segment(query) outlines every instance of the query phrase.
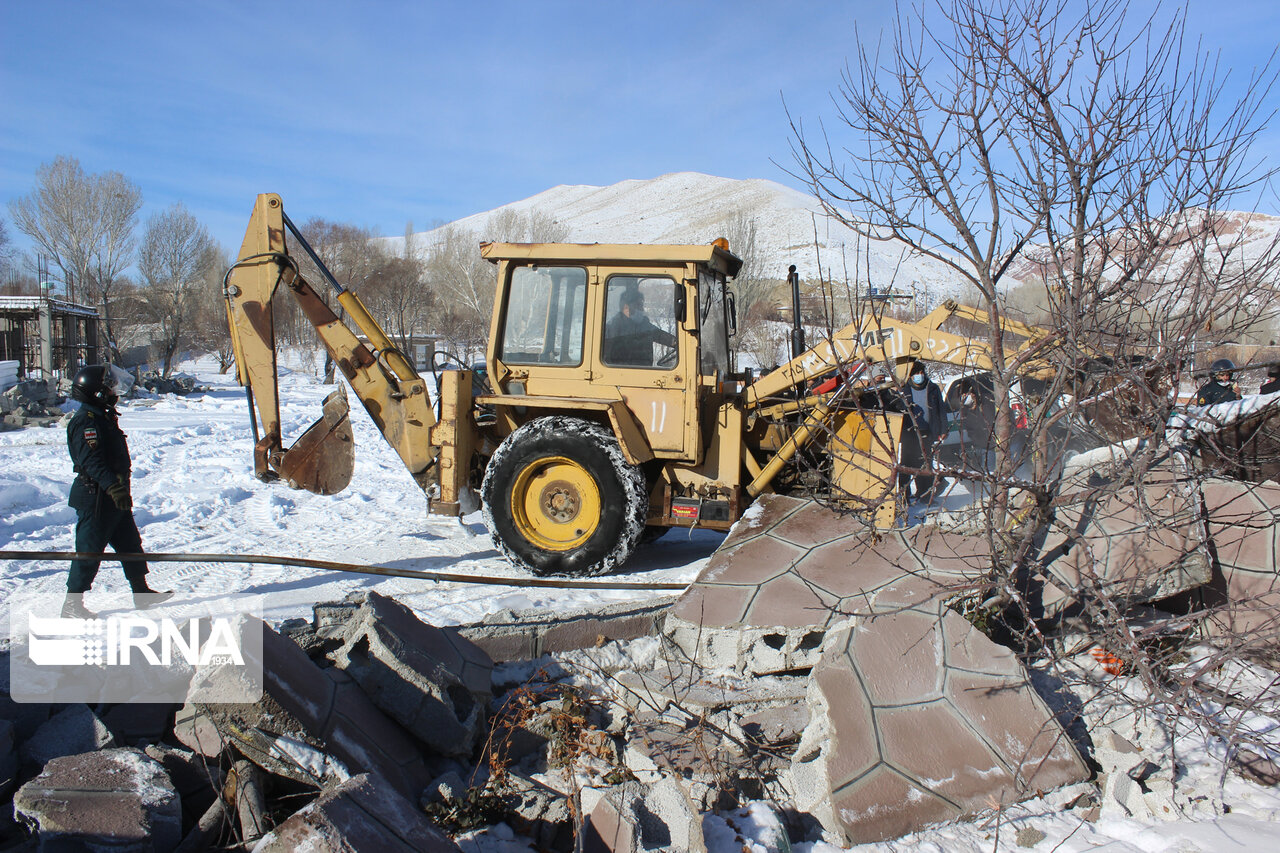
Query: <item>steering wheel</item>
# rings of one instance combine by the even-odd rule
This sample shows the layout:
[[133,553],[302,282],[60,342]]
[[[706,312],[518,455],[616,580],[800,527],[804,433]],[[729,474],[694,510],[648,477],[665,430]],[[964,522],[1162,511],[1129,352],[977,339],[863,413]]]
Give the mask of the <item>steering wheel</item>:
[[667,352],[661,355],[657,361],[656,366],[665,368],[674,366],[677,362],[678,358],[678,350],[673,347]]

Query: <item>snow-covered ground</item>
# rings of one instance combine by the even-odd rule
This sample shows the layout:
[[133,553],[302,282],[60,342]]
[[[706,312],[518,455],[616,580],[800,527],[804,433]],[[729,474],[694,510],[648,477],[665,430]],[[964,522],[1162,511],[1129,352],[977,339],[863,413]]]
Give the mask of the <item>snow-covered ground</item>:
[[[351,485],[338,496],[321,496],[259,481],[252,474],[252,439],[245,395],[231,374],[219,375],[212,360],[181,365],[212,390],[185,397],[170,395],[125,399],[119,406],[133,461],[134,513],[148,551],[278,555],[419,570],[506,576],[521,575],[498,555],[477,512],[459,521],[427,515],[425,498],[359,404],[351,408],[357,463]],[[313,602],[339,600],[352,591],[373,589],[401,600],[432,624],[466,624],[503,609],[538,607],[568,609],[657,595],[650,592],[498,588],[248,564],[152,563],[150,579],[154,588],[264,594],[269,622],[296,616],[309,618]],[[0,433],[0,550],[73,550],[74,512],[66,505],[72,473],[61,425]],[[692,581],[723,537],[711,531],[673,532],[636,555],[626,574],[608,579],[650,582]],[[283,431],[289,443],[319,416],[322,399],[334,388],[321,383],[310,368],[295,360],[295,370],[284,370],[280,382]],[[0,562],[0,595],[7,599],[14,589],[53,593],[65,589],[66,562]],[[127,591],[119,564],[106,562],[100,571],[94,590]]]
[[[481,575],[518,576],[496,553],[477,513],[458,521],[428,517],[424,498],[359,405],[351,409],[358,454],[352,485],[341,495],[324,497],[257,481],[252,475],[251,440],[245,397],[230,375],[219,375],[210,360],[182,365],[212,390],[183,397],[168,395],[123,401],[121,421],[133,455],[135,513],[149,551],[266,554]],[[1198,794],[1185,814],[1129,816],[1105,804],[1096,822],[1087,822],[1052,795],[970,822],[938,827],[894,842],[855,848],[861,850],[987,851],[1018,848],[1019,829],[1045,833],[1033,849],[1048,851],[1272,851],[1280,845],[1280,793],[1248,782],[1225,770],[1216,743],[1190,732],[1177,742],[1182,784]],[[399,599],[435,625],[471,622],[502,609],[572,609],[663,594],[604,590],[536,590],[444,583],[246,564],[155,564],[153,586],[196,591],[264,594],[268,621],[310,616],[311,605],[370,588]],[[72,474],[61,426],[0,433],[0,550],[72,550],[74,513],[65,505]],[[709,531],[673,532],[637,554],[624,575],[602,580],[691,581],[723,537]],[[704,822],[711,853],[776,850],[777,825],[759,803],[735,813],[707,816]],[[333,387],[321,384],[304,358],[280,378],[285,435],[293,439],[319,414],[321,401]],[[57,593],[64,589],[66,565],[57,561],[0,561],[0,594],[6,599],[17,590]],[[532,848],[505,829],[463,842],[469,851],[524,851]],[[126,587],[117,563],[104,563],[94,590],[125,591]],[[820,843],[793,846],[800,853],[824,853],[838,848]],[[944,503],[967,501],[957,490]]]

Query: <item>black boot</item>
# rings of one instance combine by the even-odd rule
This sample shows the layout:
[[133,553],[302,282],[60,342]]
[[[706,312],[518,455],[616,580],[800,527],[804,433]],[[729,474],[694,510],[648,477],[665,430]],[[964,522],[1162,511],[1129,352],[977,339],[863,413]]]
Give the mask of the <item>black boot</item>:
[[63,618],[72,618],[89,619],[96,618],[97,614],[85,608],[83,601],[84,593],[74,593],[68,592],[64,600],[60,616]]
[[175,593],[171,591],[157,591],[152,589],[144,582],[141,587],[132,590],[135,610],[145,610],[169,600]]

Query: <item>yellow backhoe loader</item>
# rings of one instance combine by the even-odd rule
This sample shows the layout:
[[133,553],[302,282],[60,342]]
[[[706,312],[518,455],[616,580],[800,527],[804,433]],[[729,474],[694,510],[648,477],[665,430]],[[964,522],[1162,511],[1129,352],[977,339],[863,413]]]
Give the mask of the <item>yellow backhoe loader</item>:
[[[482,255],[496,265],[496,288],[486,362],[490,388],[477,394],[470,370],[442,371],[434,402],[427,382],[390,340],[355,294],[335,280],[286,216],[279,195],[259,195],[237,260],[223,282],[238,379],[248,392],[255,433],[254,463],[256,475],[323,494],[341,491],[352,477],[352,435],[342,388],[327,399],[323,417],[286,450],[280,431],[272,298],[281,285],[297,301],[361,403],[426,494],[430,512],[458,516],[476,491],[493,541],[510,560],[538,574],[601,575],[625,564],[639,542],[674,526],[727,530],[764,491],[802,491],[869,517],[879,526],[893,526],[897,513],[895,465],[904,416],[890,404],[897,392],[861,384],[879,372],[902,379],[909,363],[920,358],[987,370],[992,364],[984,346],[937,328],[960,308],[951,305],[915,324],[864,317],[808,350],[796,325],[792,361],[755,381],[734,369],[729,341],[736,327],[730,281],[742,265],[722,240],[710,245],[483,244]],[[310,256],[358,335],[301,275],[289,242]],[[1042,330],[1026,328],[1029,347]],[[1027,359],[1028,370],[1046,369],[1034,359]]]

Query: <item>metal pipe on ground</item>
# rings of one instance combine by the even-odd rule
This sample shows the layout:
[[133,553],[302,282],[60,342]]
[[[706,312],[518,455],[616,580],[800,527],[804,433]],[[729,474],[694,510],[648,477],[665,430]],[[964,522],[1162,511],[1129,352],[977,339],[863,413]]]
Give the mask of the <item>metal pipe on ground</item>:
[[557,578],[504,577],[399,569],[390,567],[267,555],[212,554],[186,553],[95,554],[57,551],[2,550],[0,560],[52,560],[67,561],[82,559],[109,562],[134,559],[152,562],[231,563],[276,565],[454,583],[537,588],[684,591],[688,583],[614,581],[604,582]]

